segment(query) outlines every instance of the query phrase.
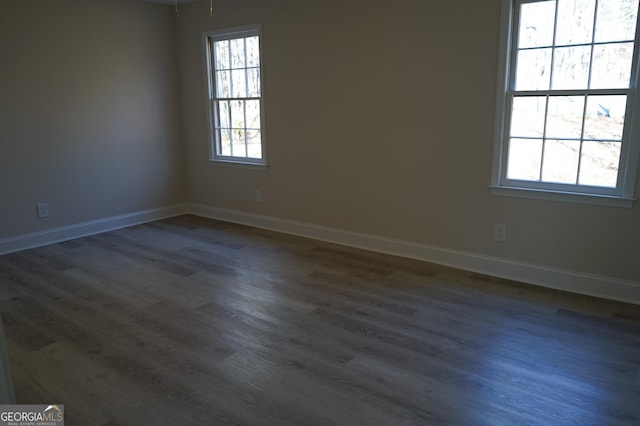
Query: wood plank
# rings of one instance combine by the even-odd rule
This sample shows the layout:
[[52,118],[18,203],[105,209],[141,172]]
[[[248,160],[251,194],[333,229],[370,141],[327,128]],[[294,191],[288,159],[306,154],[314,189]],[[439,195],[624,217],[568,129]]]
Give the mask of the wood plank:
[[69,424],[238,424],[309,425],[526,424],[640,424],[640,307],[525,285],[435,265],[253,228],[187,215],[0,257],[0,305],[18,403],[64,402]]

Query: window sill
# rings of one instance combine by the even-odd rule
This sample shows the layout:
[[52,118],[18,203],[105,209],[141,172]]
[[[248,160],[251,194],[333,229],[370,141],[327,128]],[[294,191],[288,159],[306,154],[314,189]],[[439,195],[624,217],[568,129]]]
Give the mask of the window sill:
[[576,203],[611,207],[632,208],[636,200],[632,198],[628,198],[613,196],[589,194],[524,188],[514,187],[497,186],[489,185],[490,193],[495,195],[512,197]]
[[219,160],[209,160],[209,164],[214,166],[221,167],[234,168],[256,170],[267,171],[269,167],[265,164],[260,164],[248,162],[233,161]]

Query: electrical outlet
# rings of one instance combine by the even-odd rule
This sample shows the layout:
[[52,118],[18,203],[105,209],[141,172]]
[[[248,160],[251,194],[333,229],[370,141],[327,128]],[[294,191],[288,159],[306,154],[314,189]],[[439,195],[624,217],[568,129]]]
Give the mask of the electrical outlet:
[[40,218],[45,218],[49,216],[49,212],[48,203],[37,203],[36,208],[37,206],[37,217]]
[[263,195],[261,190],[256,190],[255,193],[255,198],[256,202],[262,202],[263,200]]
[[506,228],[506,224],[495,224],[494,227],[494,240],[500,242],[506,242],[506,234],[507,230]]

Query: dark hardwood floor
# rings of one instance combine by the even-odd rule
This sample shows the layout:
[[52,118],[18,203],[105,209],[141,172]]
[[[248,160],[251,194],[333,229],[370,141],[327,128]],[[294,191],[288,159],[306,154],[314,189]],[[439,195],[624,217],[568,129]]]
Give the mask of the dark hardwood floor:
[[619,425],[640,424],[640,307],[502,281],[429,264],[191,216],[184,216],[0,257],[0,304],[18,403],[64,403],[67,425],[166,425],[207,424],[286,425],[517,425]]

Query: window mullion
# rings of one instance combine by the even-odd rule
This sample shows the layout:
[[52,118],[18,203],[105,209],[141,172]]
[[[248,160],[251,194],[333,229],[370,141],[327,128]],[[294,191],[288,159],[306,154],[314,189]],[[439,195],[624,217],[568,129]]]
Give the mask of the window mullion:
[[582,96],[586,94],[592,95],[629,95],[630,89],[568,89],[566,90],[536,90],[538,91],[531,90],[513,91],[514,95],[519,97],[534,96]]
[[[245,95],[248,95],[249,86],[248,77],[248,69],[247,46],[247,39],[245,38],[243,39],[244,53],[244,68],[245,90]],[[243,121],[244,125],[244,136],[245,152],[246,156],[249,156],[249,151],[247,135],[247,122],[246,105],[246,101],[243,101],[243,105],[244,119]]]
[[245,149],[245,155],[248,156],[249,150],[248,151],[247,130],[247,122],[246,105],[246,101],[242,101],[243,107],[243,133]]
[[587,110],[587,106],[589,99],[589,95],[585,93],[584,100],[583,110],[582,117],[581,130],[579,146],[578,155],[578,161],[576,173],[576,178],[575,182],[577,186],[579,183],[579,177],[581,172],[582,162],[582,153],[584,142],[584,134],[586,119]]
[[209,81],[209,99],[216,98],[217,93],[216,92],[217,86],[215,65],[215,43],[213,39],[208,39],[208,41],[210,60],[213,66],[210,66],[208,75]]
[[227,106],[228,104],[227,111],[228,123],[229,127],[227,131],[228,131],[229,142],[230,146],[230,156],[233,156],[233,125],[231,120],[232,118],[231,109],[232,111],[232,106],[231,102],[233,101],[228,101]]
[[223,151],[222,150],[220,132],[219,117],[220,113],[219,106],[219,102],[214,99],[210,99],[210,106],[212,109],[214,115],[213,120],[213,129],[215,133],[215,137],[216,143],[215,149],[219,152]]
[[547,91],[545,99],[545,111],[542,140],[540,164],[539,169],[538,182],[543,182],[543,172],[545,160],[545,156],[547,141],[547,129],[549,110],[550,93],[553,87],[555,58],[556,54],[556,49],[555,45],[557,33],[558,19],[558,2],[555,2],[554,9],[554,19],[551,52],[551,57],[549,75],[548,91]]
[[551,57],[549,83],[549,90],[552,90],[553,86],[554,72],[555,59],[556,53],[556,47],[555,45],[557,33],[558,19],[558,3],[556,0],[555,4],[554,21],[554,26],[552,40]]
[[578,185],[580,182],[580,177],[582,166],[582,156],[584,144],[584,135],[589,97],[589,91],[591,88],[591,83],[593,72],[594,48],[596,29],[598,10],[598,6],[599,0],[595,0],[594,13],[591,38],[590,51],[589,66],[587,82],[587,91],[585,92],[582,116],[580,139],[578,153],[578,162],[576,172],[575,184]]
[[521,4],[519,4],[518,8],[514,17],[511,31],[512,35],[510,44],[510,50],[508,58],[509,64],[507,79],[508,77],[508,83],[507,90],[511,92],[515,91],[516,83],[516,72],[518,60],[518,53],[519,33],[518,29],[520,24],[521,14]]
[[233,108],[232,103],[235,95],[234,90],[232,64],[232,60],[231,39],[226,41],[228,52],[228,59],[229,81],[229,93],[230,99],[228,111],[230,129],[229,130],[230,156],[234,157],[234,129],[232,119],[232,110]]
[[500,160],[502,167],[500,182],[503,183],[506,181],[507,175],[506,171],[508,166],[509,151],[511,148],[510,138],[511,140],[510,130],[512,118],[513,102],[514,95],[512,91],[508,91],[505,97],[505,113],[502,140],[502,144],[503,148],[501,153],[502,157]]
[[595,6],[592,31],[591,39],[589,68],[587,84],[587,89],[591,89],[591,82],[593,69],[594,49],[595,38],[597,18],[598,6],[599,0],[595,0]]
[[542,180],[542,174],[544,165],[547,134],[548,111],[549,107],[549,100],[550,96],[548,94],[545,99],[545,114],[543,128],[542,142],[541,153],[541,157],[539,173],[539,177],[538,181],[541,182]]

